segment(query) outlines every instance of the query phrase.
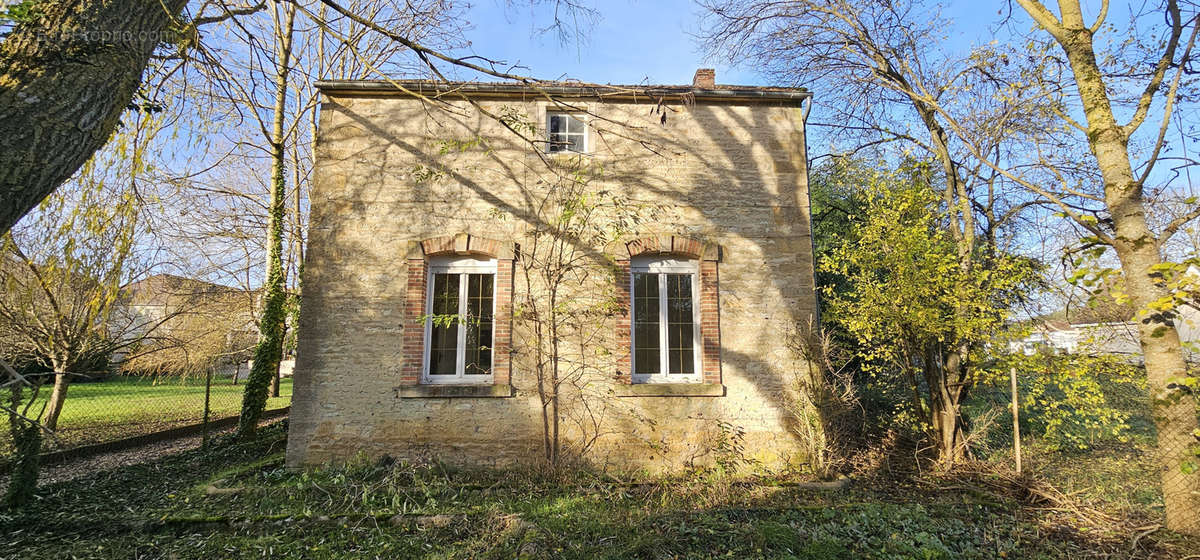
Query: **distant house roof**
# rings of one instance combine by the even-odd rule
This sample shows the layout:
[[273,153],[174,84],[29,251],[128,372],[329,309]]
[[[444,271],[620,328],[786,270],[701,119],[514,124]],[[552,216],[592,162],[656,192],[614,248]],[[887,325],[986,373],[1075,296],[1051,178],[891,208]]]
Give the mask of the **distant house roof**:
[[651,101],[664,97],[692,96],[697,99],[720,101],[783,101],[799,104],[813,95],[806,88],[750,86],[714,84],[710,87],[694,85],[605,85],[563,81],[519,83],[451,82],[423,80],[320,80],[315,85],[322,93],[346,95],[421,96],[439,99],[470,98],[521,98],[532,100],[544,95],[568,98],[580,98]]
[[1041,325],[1048,330],[1055,331],[1065,331],[1070,330],[1074,327],[1071,323],[1065,320],[1057,319],[1040,320]]
[[239,294],[246,293],[245,290],[205,281],[169,274],[157,274],[139,281],[128,284],[123,288],[128,303],[134,305],[167,305],[170,298],[177,298],[187,296],[205,296]]

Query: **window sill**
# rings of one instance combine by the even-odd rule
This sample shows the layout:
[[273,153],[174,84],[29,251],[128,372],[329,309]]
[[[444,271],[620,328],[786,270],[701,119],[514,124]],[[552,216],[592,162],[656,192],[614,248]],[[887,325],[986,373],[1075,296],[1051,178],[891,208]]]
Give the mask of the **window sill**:
[[622,384],[615,387],[615,394],[619,397],[720,397],[725,395],[725,388],[723,384],[705,383],[638,383],[634,384]]
[[569,161],[558,161],[561,160],[574,160],[580,158],[589,158],[593,156],[593,152],[558,151],[560,152],[543,152],[543,154],[550,158],[553,162],[561,164],[565,163],[569,163]]
[[505,398],[514,396],[512,384],[492,385],[436,385],[426,384],[399,386],[394,388],[397,398]]

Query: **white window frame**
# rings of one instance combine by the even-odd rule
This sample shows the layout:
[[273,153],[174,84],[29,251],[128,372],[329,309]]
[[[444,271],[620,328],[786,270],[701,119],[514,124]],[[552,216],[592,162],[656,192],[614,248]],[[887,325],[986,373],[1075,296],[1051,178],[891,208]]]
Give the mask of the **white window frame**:
[[[424,342],[422,369],[422,384],[480,385],[493,383],[496,357],[494,348],[495,342],[495,327],[497,292],[496,276],[497,270],[497,260],[466,257],[435,257],[429,261],[426,281],[425,310]],[[466,325],[460,321],[458,327],[456,346],[456,371],[454,375],[431,375],[429,371],[432,340],[432,325],[434,278],[435,274],[459,274],[459,316],[464,315],[467,302],[468,283],[464,276],[468,274],[492,274],[493,278],[492,315],[493,321],[491,362],[488,375],[465,375]]]
[[[549,154],[587,154],[591,152],[591,138],[589,121],[585,113],[570,111],[553,111],[549,110],[545,112],[546,142],[545,152]],[[582,142],[583,147],[582,151],[576,151],[566,148],[556,151],[551,151],[551,131],[550,124],[551,118],[556,116],[563,116],[577,120],[583,125]]]
[[[631,263],[629,279],[630,309],[630,341],[629,346],[632,383],[701,383],[703,379],[701,320],[699,294],[700,290],[699,263],[693,260],[651,257],[635,257]],[[666,274],[687,274],[691,276],[692,295],[694,372],[690,374],[669,374],[669,343],[666,298],[667,300]],[[636,309],[634,305],[634,276],[638,273],[658,273],[659,291],[659,373],[653,374],[637,373],[636,355],[634,351],[636,343]]]

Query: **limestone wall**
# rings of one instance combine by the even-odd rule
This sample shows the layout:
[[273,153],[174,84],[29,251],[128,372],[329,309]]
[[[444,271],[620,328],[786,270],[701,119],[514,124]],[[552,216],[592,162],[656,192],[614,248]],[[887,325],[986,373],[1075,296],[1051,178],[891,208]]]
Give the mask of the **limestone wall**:
[[[587,306],[593,318],[564,336],[564,347],[580,370],[579,378],[561,391],[566,419],[562,427],[566,450],[599,467],[621,470],[672,470],[694,461],[711,461],[717,442],[742,430],[747,456],[769,466],[794,458],[795,445],[787,427],[786,394],[797,359],[785,344],[790,331],[815,313],[808,198],[803,156],[803,128],[799,107],[781,102],[723,102],[667,103],[664,125],[655,102],[577,102],[598,116],[591,118],[591,155],[548,157],[463,101],[439,108],[401,97],[327,95],[322,104],[288,449],[288,463],[293,466],[343,460],[359,453],[405,457],[430,456],[468,465],[502,465],[537,460],[542,450],[542,422],[527,321],[519,316],[513,324],[512,398],[401,398],[399,392],[404,332],[422,327],[406,319],[407,258],[420,240],[462,233],[533,247],[530,231],[544,227],[547,194],[565,183],[550,170],[588,169],[587,191],[635,216],[633,222],[604,227],[631,236],[676,235],[718,245],[722,396],[624,396],[614,357],[629,349],[615,348],[612,321],[594,313],[611,292],[611,245],[583,248],[596,272],[568,290],[570,305]],[[483,99],[480,106],[535,138],[544,126],[546,105],[542,100]],[[519,302],[527,291],[518,257],[513,301]]]

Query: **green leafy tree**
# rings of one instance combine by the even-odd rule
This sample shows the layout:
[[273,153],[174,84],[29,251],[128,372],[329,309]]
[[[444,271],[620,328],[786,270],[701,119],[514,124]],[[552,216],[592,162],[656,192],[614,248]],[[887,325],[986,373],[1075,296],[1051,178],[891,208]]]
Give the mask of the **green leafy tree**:
[[[1021,432],[1032,434],[1049,450],[1086,449],[1101,441],[1127,441],[1130,435],[1132,413],[1146,408],[1145,376],[1141,368],[1119,356],[1104,354],[1057,354],[1049,352],[1038,352],[1031,355],[1015,354],[1001,357],[996,367],[1001,372],[1012,366],[1018,371],[1020,416],[1027,425]],[[1007,405],[1011,397],[1008,383],[998,375],[995,396],[998,404]]]
[[[819,270],[840,280],[822,287],[828,320],[851,337],[869,382],[897,403],[897,419],[925,431],[938,449],[940,462],[946,466],[967,452],[967,427],[962,406],[971,389],[988,377],[980,356],[991,337],[1003,327],[1010,307],[1032,280],[1034,268],[1028,260],[1001,254],[988,257],[989,263],[968,273],[961,268],[957,243],[946,227],[947,216],[926,164],[909,164],[898,172],[856,173],[865,182],[849,194],[848,206],[862,212],[848,216],[852,226],[844,240],[820,259]],[[957,370],[951,368],[947,356],[963,346],[970,350],[969,359]]]

